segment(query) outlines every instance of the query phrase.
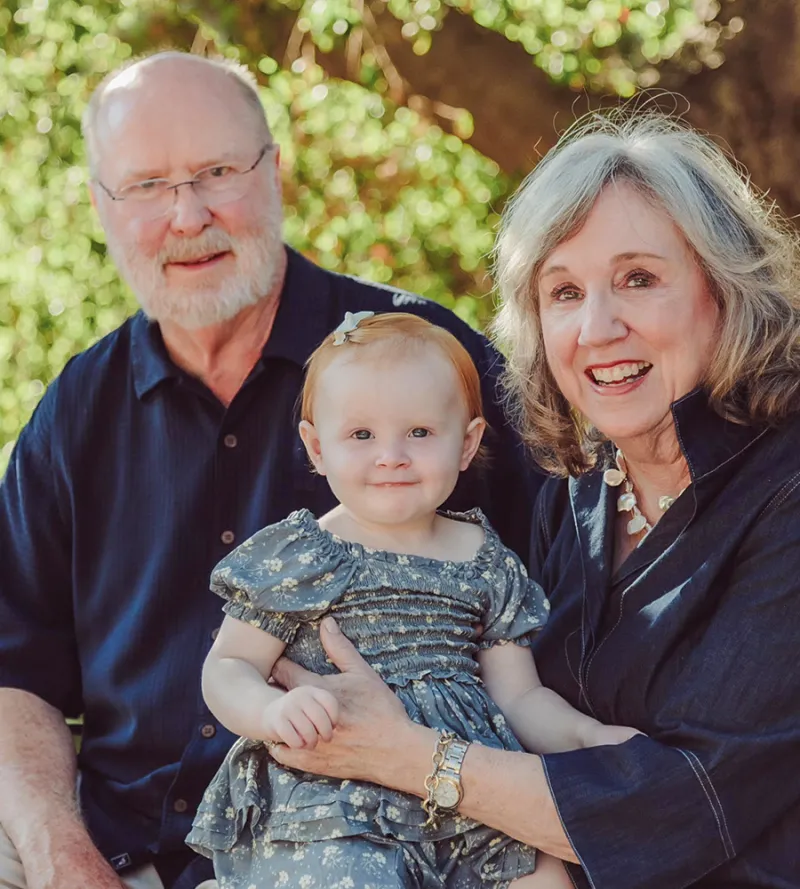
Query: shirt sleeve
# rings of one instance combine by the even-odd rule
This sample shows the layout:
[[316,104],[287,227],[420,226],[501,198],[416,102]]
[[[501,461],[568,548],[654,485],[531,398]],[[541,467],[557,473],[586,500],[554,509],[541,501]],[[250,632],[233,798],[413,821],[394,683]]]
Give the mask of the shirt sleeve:
[[737,855],[800,800],[800,672],[797,668],[797,630],[800,620],[800,485],[776,498],[743,542],[722,598],[708,607],[714,610],[685,651],[676,656],[675,675],[657,716],[660,729],[652,738],[639,736],[620,746],[594,748],[542,757],[548,781],[566,831],[595,889],[673,889],[690,885]]
[[56,407],[58,384],[54,383],[48,390],[16,444],[0,489],[0,685],[32,692],[71,717],[79,716],[83,710],[81,677],[73,615],[71,552],[67,485],[54,448]]

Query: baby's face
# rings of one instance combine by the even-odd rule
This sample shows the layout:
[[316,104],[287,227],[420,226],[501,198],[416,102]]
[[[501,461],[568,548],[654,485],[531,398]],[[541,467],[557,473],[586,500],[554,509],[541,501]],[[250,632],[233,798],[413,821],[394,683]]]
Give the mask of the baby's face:
[[411,347],[402,352],[391,344],[382,353],[377,343],[366,355],[359,347],[342,346],[342,355],[322,373],[314,399],[314,425],[305,434],[307,448],[319,472],[325,475],[336,498],[357,518],[372,524],[407,525],[429,517],[447,498],[455,486],[460,471],[468,466],[484,428],[481,420],[470,422],[463,393],[454,368],[435,348]]

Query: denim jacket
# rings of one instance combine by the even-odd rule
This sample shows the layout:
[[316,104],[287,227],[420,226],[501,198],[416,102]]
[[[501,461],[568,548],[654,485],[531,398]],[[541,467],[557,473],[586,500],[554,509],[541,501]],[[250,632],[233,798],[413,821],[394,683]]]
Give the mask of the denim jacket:
[[565,829],[583,868],[570,868],[577,885],[605,889],[678,889],[682,887],[800,887],[800,414],[774,427],[741,426],[719,418],[699,389],[673,405],[674,422],[693,482],[615,573],[612,566],[617,491],[603,484],[601,467],[577,479],[548,481],[538,498],[532,542],[532,573],[552,600],[552,617],[537,641],[535,652],[542,681],[577,707],[604,722],[635,726],[645,734],[622,744],[543,756],[547,779]]

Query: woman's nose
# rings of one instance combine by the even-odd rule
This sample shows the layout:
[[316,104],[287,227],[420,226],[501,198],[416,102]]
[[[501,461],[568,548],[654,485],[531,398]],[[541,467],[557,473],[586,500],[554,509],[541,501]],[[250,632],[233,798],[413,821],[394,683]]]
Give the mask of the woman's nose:
[[581,322],[578,342],[580,346],[598,347],[623,338],[627,335],[628,329],[617,310],[616,302],[611,295],[599,291],[586,293],[581,308]]

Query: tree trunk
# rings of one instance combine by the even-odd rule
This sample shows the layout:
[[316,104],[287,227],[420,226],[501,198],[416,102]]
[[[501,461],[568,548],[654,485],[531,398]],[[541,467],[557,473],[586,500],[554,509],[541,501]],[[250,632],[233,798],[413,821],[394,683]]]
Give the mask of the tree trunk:
[[675,86],[692,103],[687,118],[693,125],[719,138],[748,171],[754,184],[764,191],[791,217],[800,214],[800,80],[800,3],[794,0],[731,0],[723,10],[727,22],[736,15],[744,21],[743,31],[725,45],[725,62],[718,68],[705,70],[676,82]]

